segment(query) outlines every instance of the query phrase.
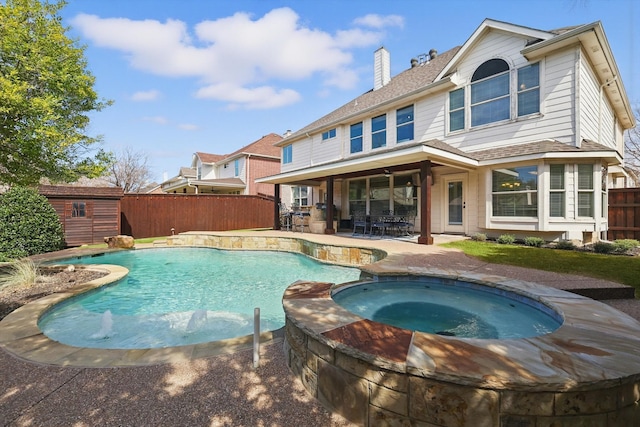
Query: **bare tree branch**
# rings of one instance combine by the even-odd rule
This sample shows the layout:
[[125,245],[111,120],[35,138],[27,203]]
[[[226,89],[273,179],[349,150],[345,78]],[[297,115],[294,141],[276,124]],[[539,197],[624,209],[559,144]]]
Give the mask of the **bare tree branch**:
[[141,151],[134,151],[131,147],[127,147],[117,154],[115,160],[108,170],[106,177],[107,181],[114,186],[121,187],[125,193],[136,193],[149,184],[151,177],[151,172],[148,165],[148,155]]

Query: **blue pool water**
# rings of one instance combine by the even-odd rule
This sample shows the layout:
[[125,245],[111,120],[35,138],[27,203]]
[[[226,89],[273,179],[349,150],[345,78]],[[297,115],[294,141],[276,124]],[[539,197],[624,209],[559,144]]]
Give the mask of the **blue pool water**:
[[379,282],[365,282],[336,291],[333,295],[334,301],[348,310],[368,319],[415,331],[466,338],[499,339],[511,339],[531,337],[550,333],[559,327],[562,322],[561,316],[541,303],[516,293],[465,282],[432,277],[424,277],[417,280],[387,280]]
[[303,255],[283,252],[261,251],[229,251],[205,248],[161,248],[110,253],[101,256],[72,259],[56,263],[79,264],[115,264],[129,268],[130,274],[118,283],[75,297],[55,306],[40,319],[39,328],[50,338],[68,345],[83,347],[120,349],[165,347],[207,342],[253,334],[254,308],[259,307],[261,316],[261,331],[276,330],[284,325],[284,314],[281,301],[285,287],[298,280],[307,280],[340,283],[357,280],[360,274],[358,269],[324,264]]

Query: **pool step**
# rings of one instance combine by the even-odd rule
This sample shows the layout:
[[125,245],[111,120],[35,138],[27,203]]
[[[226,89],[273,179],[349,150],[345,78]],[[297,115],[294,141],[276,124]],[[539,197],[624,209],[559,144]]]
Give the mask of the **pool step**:
[[165,239],[161,240],[154,240],[153,242],[153,246],[166,246],[167,244],[167,240]]

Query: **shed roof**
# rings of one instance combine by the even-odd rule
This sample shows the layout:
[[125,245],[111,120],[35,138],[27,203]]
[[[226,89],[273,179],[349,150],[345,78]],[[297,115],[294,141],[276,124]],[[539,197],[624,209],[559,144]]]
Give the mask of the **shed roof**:
[[48,198],[79,198],[102,199],[121,199],[124,193],[122,188],[118,187],[85,187],[75,186],[53,185],[40,185],[38,191],[40,194]]

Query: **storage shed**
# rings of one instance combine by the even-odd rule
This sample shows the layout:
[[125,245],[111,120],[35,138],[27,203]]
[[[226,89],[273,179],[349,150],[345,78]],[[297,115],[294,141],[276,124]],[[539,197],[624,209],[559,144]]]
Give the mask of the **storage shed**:
[[56,211],[64,230],[66,246],[78,246],[86,244],[104,243],[104,237],[112,236],[120,234],[120,225],[121,199],[124,191],[118,187],[87,187],[65,186],[41,185],[38,192],[47,198]]

